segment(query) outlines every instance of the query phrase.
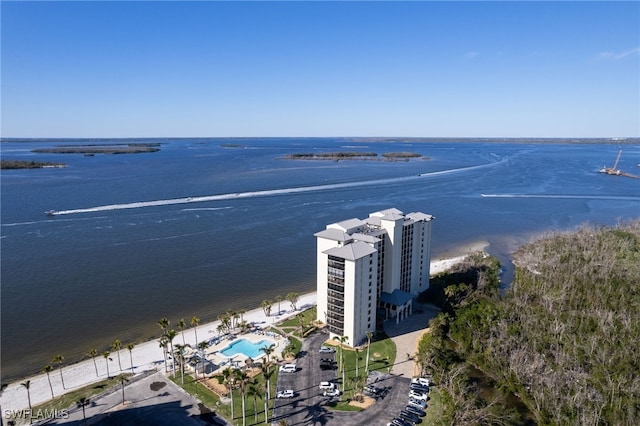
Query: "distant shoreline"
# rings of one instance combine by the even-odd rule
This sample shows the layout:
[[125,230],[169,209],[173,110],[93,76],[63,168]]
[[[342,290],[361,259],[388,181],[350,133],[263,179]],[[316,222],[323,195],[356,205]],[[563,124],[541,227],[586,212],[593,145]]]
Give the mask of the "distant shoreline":
[[567,137],[549,138],[523,137],[405,137],[400,136],[360,137],[331,136],[311,137],[297,136],[299,137],[285,136],[264,137],[254,136],[230,136],[228,137],[164,137],[106,138],[44,138],[22,137],[0,138],[0,143],[5,142],[98,142],[102,141],[153,142],[161,141],[165,142],[175,140],[211,141],[266,140],[280,139],[293,140],[316,140],[329,139],[370,143],[382,142],[417,143],[474,143],[541,144],[640,144],[640,137],[578,138]]
[[158,143],[148,144],[128,144],[94,145],[72,146],[61,146],[50,148],[41,148],[33,149],[32,152],[37,153],[75,154],[83,154],[89,156],[97,154],[131,154],[156,152],[160,150]]
[[29,169],[52,168],[63,168],[67,167],[66,164],[61,163],[43,162],[34,161],[12,160],[6,160],[2,159],[4,160],[0,160],[0,169],[6,170]]

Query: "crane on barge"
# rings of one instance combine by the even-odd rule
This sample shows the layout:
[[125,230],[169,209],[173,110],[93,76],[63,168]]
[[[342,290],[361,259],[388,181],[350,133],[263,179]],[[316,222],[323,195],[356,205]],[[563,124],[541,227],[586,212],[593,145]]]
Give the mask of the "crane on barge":
[[599,170],[599,173],[618,176],[624,176],[634,178],[640,178],[640,176],[633,175],[628,173],[624,172],[617,168],[622,152],[622,150],[619,150],[616,160],[613,166],[614,167],[607,167],[605,166]]

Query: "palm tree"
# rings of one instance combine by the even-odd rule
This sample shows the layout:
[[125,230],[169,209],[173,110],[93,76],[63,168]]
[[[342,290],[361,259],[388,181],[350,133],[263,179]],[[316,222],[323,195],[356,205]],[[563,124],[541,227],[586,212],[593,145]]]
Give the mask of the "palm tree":
[[[172,329],[173,330],[168,330],[166,334],[167,339],[170,346],[170,352],[173,356],[174,352],[173,347],[173,340],[175,337],[177,333]],[[172,363],[173,376],[175,377],[176,373],[175,368],[175,360],[173,360]]]
[[235,311],[233,311],[232,314],[233,323],[233,327],[234,329],[238,327],[239,323],[240,316],[239,312]]
[[304,315],[301,313],[297,313],[296,316],[298,320],[300,336],[302,338],[303,333],[304,329]]
[[197,326],[199,325],[200,321],[199,317],[197,316],[193,316],[191,319],[190,323],[192,327],[194,327],[195,338],[195,342],[198,342],[197,333]]
[[59,354],[54,357],[53,362],[59,364],[59,368],[63,389],[66,389],[63,376],[62,370],[62,366],[64,358],[62,355]]
[[261,308],[262,308],[265,314],[265,316],[269,317],[271,312],[272,305],[272,301],[270,300],[263,300],[261,304]]
[[233,390],[233,386],[235,381],[233,370],[229,367],[228,367],[222,371],[222,374],[215,376],[220,384],[224,383],[229,391],[229,393],[231,400],[231,419],[233,423],[234,415]]
[[359,349],[356,347],[354,348],[355,352],[355,371],[356,379],[359,375],[358,373],[359,355]]
[[245,371],[237,369],[239,370],[234,370],[236,381],[238,383],[242,398],[242,412],[243,426],[246,426],[246,414],[245,405],[246,387],[248,383],[250,383],[251,379]]
[[85,397],[81,397],[76,403],[77,407],[82,408],[83,416],[83,421],[86,421],[86,416],[85,407],[89,405],[90,404],[90,400],[89,399]]
[[129,382],[128,381],[123,373],[122,375],[121,373],[120,378],[122,389],[122,405],[125,405],[125,382]]
[[165,368],[165,374],[168,370],[167,357],[167,350],[168,340],[166,335],[163,335],[159,340],[159,347],[161,347],[163,351]]
[[122,344],[120,340],[118,339],[116,339],[112,344],[112,349],[117,352],[119,367],[120,371],[122,371],[120,355],[120,351]]
[[283,297],[279,295],[278,294],[275,298],[275,300],[278,304],[278,310],[277,315],[280,315],[281,311],[280,305],[283,299]]
[[264,353],[265,354],[267,359],[267,363],[269,363],[271,354],[273,354],[275,350],[276,346],[275,344],[270,344],[272,345],[266,346],[266,345],[260,348],[260,351]]
[[180,366],[181,374],[181,382],[184,386],[184,374],[185,352],[185,346],[183,345],[176,344],[175,346],[174,359],[175,359],[179,362]]
[[89,351],[88,355],[92,357],[95,369],[96,375],[97,378],[99,376],[96,362],[95,358],[98,354],[97,350],[94,348],[93,348]]
[[268,421],[268,411],[267,402],[271,399],[270,388],[271,388],[270,383],[270,377],[274,374],[275,370],[271,370],[271,362],[267,362],[262,364],[261,370],[267,384],[266,393],[267,391],[267,397],[265,400],[265,423],[269,422]]
[[52,400],[54,398],[54,394],[50,378],[50,372],[53,371],[53,367],[50,365],[46,365],[43,369],[42,371],[46,373],[49,385],[50,386],[51,396]]
[[340,355],[339,366],[342,373],[342,382],[343,388],[345,385],[345,374],[343,360],[343,343],[347,342],[348,340],[348,336],[336,336],[335,335],[334,340],[338,340],[340,343]]
[[263,397],[263,393],[261,389],[258,385],[254,384],[252,384],[248,387],[247,394],[248,396],[253,397],[254,407],[254,423],[258,424],[257,423],[257,398],[261,398]]
[[130,363],[132,374],[136,374],[134,372],[134,366],[132,356],[132,351],[135,346],[135,344],[133,343],[129,343],[127,346],[128,351],[129,349],[130,357]]
[[369,369],[369,362],[370,352],[371,340],[373,336],[373,334],[371,331],[367,331],[366,335],[368,343],[367,348],[367,353],[365,369],[366,374],[368,375]]
[[181,332],[183,341],[183,346],[186,346],[184,334],[184,330],[186,327],[186,323],[184,319],[180,319],[177,325]]
[[[198,349],[200,353],[200,357],[202,364],[202,369],[204,375],[205,368],[204,364],[205,358],[205,352],[204,354],[205,349],[210,345],[207,341],[203,341],[199,343],[198,344]],[[197,379],[197,365],[196,367],[196,381]]]
[[[29,410],[32,411],[32,408],[30,396],[30,387],[31,383],[30,380],[26,380],[26,381],[20,384],[27,389],[28,402]],[[32,423],[32,420],[29,422]]]
[[163,334],[165,334],[170,322],[165,316],[158,321],[157,322],[157,323],[163,331]]
[[108,351],[104,351],[102,355],[105,359],[106,366],[107,372],[107,380],[110,376],[109,369],[109,363],[108,361],[112,359],[110,357],[109,359],[110,352]]
[[197,369],[198,363],[198,361],[195,357],[191,359],[189,363],[193,368],[195,373],[195,384],[197,387],[198,375]]
[[295,312],[297,310],[296,306],[299,296],[297,293],[293,292],[286,294],[286,298],[290,303],[292,308]]

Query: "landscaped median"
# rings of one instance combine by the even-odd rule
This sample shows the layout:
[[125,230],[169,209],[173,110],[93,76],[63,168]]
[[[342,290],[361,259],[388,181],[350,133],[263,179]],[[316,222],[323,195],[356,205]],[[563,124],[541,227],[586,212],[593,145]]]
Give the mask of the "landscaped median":
[[[343,394],[340,401],[335,401],[329,404],[331,408],[344,411],[361,411],[363,407],[363,389],[366,384],[367,370],[388,373],[395,362],[396,354],[396,346],[387,335],[381,332],[373,334],[370,347],[365,344],[360,348],[351,348],[341,344],[338,338],[325,341],[325,345],[337,346],[336,359],[340,364],[340,355],[342,351],[342,364],[337,371]],[[343,378],[342,365],[344,369],[344,381]]]

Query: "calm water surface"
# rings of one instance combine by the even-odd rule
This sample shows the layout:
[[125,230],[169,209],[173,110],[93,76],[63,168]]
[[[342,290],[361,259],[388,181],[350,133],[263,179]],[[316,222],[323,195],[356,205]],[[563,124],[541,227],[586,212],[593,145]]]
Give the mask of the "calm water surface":
[[[407,212],[422,211],[435,216],[432,240],[435,257],[477,241],[489,242],[489,251],[507,264],[510,252],[534,236],[549,230],[572,229],[584,223],[611,225],[640,215],[640,180],[597,174],[599,167],[613,164],[619,148],[616,144],[543,144],[475,143],[366,143],[343,139],[278,139],[202,140],[166,140],[158,153],[118,155],[33,154],[32,148],[60,145],[61,141],[0,143],[2,158],[65,162],[68,168],[1,171],[2,382],[38,371],[59,352],[69,361],[81,359],[91,348],[106,349],[113,340],[143,341],[160,334],[156,321],[166,315],[173,323],[197,315],[205,322],[230,309],[254,309],[264,300],[293,291],[300,293],[315,290],[315,234],[327,224],[391,207]],[[340,151],[388,152],[411,151],[430,157],[406,162],[364,161],[292,161],[279,158],[290,153]],[[640,145],[624,145],[620,169],[640,175]],[[190,203],[150,206],[144,203],[191,197]],[[43,213],[51,209],[68,213],[51,217]],[[243,148],[224,148],[222,143],[240,143]],[[217,196],[208,201],[198,201],[203,196]]]

